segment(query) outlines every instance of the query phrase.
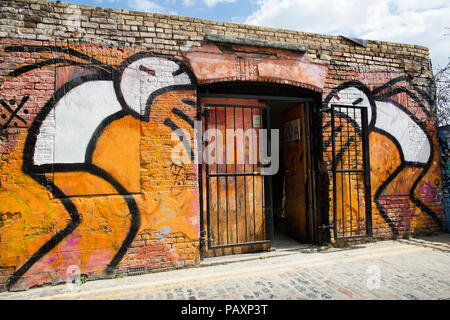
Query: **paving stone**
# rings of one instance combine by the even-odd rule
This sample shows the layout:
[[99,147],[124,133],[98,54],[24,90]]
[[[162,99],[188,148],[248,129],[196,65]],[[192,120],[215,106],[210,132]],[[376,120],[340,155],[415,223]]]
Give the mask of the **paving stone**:
[[[350,251],[333,251],[312,254],[294,253],[287,256],[276,256],[266,259],[243,260],[232,263],[202,267],[200,275],[196,268],[115,279],[88,282],[82,286],[78,292],[69,292],[64,284],[50,288],[38,288],[23,292],[8,292],[0,294],[0,299],[69,299],[82,298],[160,300],[213,300],[217,299],[234,300],[259,300],[282,299],[286,300],[319,299],[323,300],[340,299],[398,299],[407,300],[450,299],[450,259],[449,252],[415,245],[421,251],[411,251],[411,246],[394,240],[381,243],[370,243],[361,248]],[[380,273],[380,288],[369,289],[367,285],[369,275],[367,271],[369,266],[378,266]],[[381,248],[388,250],[376,251]]]

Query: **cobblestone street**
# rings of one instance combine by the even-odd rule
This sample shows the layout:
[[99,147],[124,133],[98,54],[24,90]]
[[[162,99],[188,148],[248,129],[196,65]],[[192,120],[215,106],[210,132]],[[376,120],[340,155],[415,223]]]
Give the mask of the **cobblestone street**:
[[436,237],[412,238],[408,240],[385,241],[361,244],[346,248],[331,248],[324,250],[298,248],[271,252],[205,260],[199,267],[137,276],[87,282],[76,290],[71,290],[65,285],[44,287],[22,292],[6,292],[0,294],[0,299],[137,299],[184,299],[188,300],[241,299],[281,299],[286,300],[309,299],[400,299],[404,300],[427,299],[450,299],[450,234],[442,234]]

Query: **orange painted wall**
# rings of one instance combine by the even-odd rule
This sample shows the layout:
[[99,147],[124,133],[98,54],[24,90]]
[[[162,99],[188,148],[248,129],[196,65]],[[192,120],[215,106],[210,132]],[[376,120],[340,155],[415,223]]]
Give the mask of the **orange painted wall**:
[[[81,273],[93,277],[105,276],[106,268],[116,254],[129,231],[131,222],[127,199],[134,199],[140,214],[140,226],[128,249],[115,268],[116,272],[123,273],[139,268],[152,271],[198,263],[199,208],[197,166],[190,164],[176,167],[171,158],[172,147],[180,143],[179,139],[172,139],[173,128],[167,125],[168,121],[193,135],[193,129],[188,122],[173,112],[175,108],[191,119],[196,118],[196,108],[182,101],[196,101],[196,92],[188,87],[160,93],[152,103],[149,122],[141,121],[132,115],[126,115],[108,124],[98,139],[92,158],[92,163],[112,176],[128,193],[124,196],[107,180],[91,173],[74,169],[69,172],[49,172],[44,175],[71,200],[80,216],[80,221],[75,230],[58,242],[54,247],[32,264],[14,283],[11,289],[18,290],[46,283],[65,281],[67,276],[66,272],[69,266],[78,266]],[[28,95],[29,100],[17,113],[24,121],[16,117],[7,125],[10,114],[3,107],[2,112],[8,116],[7,120],[2,119],[0,209],[2,222],[0,226],[0,283],[4,284],[29,261],[32,256],[70,223],[69,213],[58,198],[45,186],[32,179],[22,168],[27,155],[24,150],[27,138],[34,133],[30,129],[47,102],[58,87],[81,75],[92,74],[88,61],[67,54],[69,48],[115,69],[138,50],[99,47],[87,45],[48,44],[63,49],[64,53],[55,51],[32,52],[26,49],[18,52],[6,48],[16,46],[34,46],[32,42],[3,41],[0,50],[0,65],[3,72],[10,72],[39,62],[58,57],[85,64],[84,67],[53,64],[17,75],[3,76],[0,91],[0,98],[15,108],[18,104],[12,102]]]
[[[94,277],[104,277],[109,266],[117,272],[151,271],[196,264],[199,260],[200,207],[197,165],[173,163],[172,149],[181,144],[188,155],[193,146],[173,132],[180,128],[193,137],[193,122],[196,118],[196,84],[230,81],[268,82],[299,87],[321,94],[325,105],[333,99],[351,99],[342,92],[352,85],[365,97],[361,101],[382,110],[392,104],[405,115],[417,134],[427,136],[429,156],[425,161],[417,152],[417,163],[403,159],[408,149],[386,133],[388,123],[376,123],[369,130],[371,177],[371,201],[374,238],[388,238],[414,233],[427,233],[442,229],[443,211],[438,147],[435,129],[429,114],[430,104],[425,85],[420,86],[402,73],[373,71],[311,63],[303,54],[274,49],[231,46],[232,51],[222,52],[217,46],[209,44],[186,53],[182,57],[163,56],[136,49],[58,42],[43,42],[0,39],[1,101],[0,184],[0,285],[5,286],[10,282],[13,291],[47,283],[65,281],[69,266],[78,266],[81,273]],[[98,115],[98,106],[105,115],[97,125],[97,131],[87,134],[83,122],[70,122],[69,112],[77,120],[81,112],[72,111],[84,107],[86,124]],[[70,95],[71,90],[96,79],[104,82],[89,86],[90,94],[78,94],[83,103],[77,104]],[[344,208],[347,215],[354,217],[354,209],[362,205],[355,202],[357,189],[353,189],[343,197],[352,199]],[[81,160],[75,157],[86,136],[95,137]],[[60,121],[62,115],[71,131],[55,124],[58,140],[51,123]],[[68,112],[57,113],[54,120],[51,113],[57,102]],[[324,161],[330,166],[330,145],[323,150]],[[330,137],[324,110],[324,143]],[[71,150],[65,139],[69,139],[75,151],[59,154],[60,150]],[[109,89],[108,94],[95,89],[97,84]],[[323,194],[319,200],[328,199],[328,194]],[[81,135],[79,141],[71,132]]]
[[[333,103],[351,105],[353,101],[362,105],[371,103],[372,114],[377,113],[377,120],[369,126],[370,179],[373,234],[374,238],[389,238],[415,234],[429,234],[444,229],[444,217],[442,197],[442,182],[439,163],[439,149],[436,132],[430,111],[431,101],[426,88],[414,83],[401,73],[389,73],[372,71],[364,72],[343,70],[342,74],[343,82],[337,86],[325,90],[325,103]],[[345,181],[343,185],[338,179],[337,184],[338,212],[343,212],[346,220],[360,221],[360,226],[356,223],[355,228],[365,229],[365,219],[357,219],[358,206],[363,211],[365,204],[357,196],[358,192],[363,192],[363,185],[352,179],[351,200],[349,193],[349,183]],[[325,112],[324,117],[324,142],[327,147],[324,151],[324,158],[330,171],[330,222],[333,223],[333,200],[331,177],[331,144],[326,144],[331,138],[330,113]],[[345,144],[356,129],[350,125],[350,131],[344,130],[337,134],[336,140],[343,139]],[[388,108],[397,111],[389,117],[389,123],[383,123]],[[336,128],[341,124],[346,127],[348,120],[337,117]],[[409,144],[403,144],[399,142],[402,133],[409,138]],[[352,153],[360,137],[348,147]],[[354,91],[350,101],[347,97],[349,88]],[[346,163],[339,162],[337,168],[348,167]],[[341,190],[344,190],[344,201],[342,202]],[[337,223],[342,225],[342,214]],[[361,96],[360,102],[356,101]],[[371,118],[369,113],[369,123]]]

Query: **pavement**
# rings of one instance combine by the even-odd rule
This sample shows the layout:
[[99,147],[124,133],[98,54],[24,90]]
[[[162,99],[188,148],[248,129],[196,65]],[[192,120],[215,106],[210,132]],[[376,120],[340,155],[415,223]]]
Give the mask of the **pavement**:
[[249,254],[205,259],[199,266],[164,272],[104,280],[89,281],[81,285],[63,285],[41,287],[22,292],[8,292],[0,293],[0,300],[182,300],[353,300],[431,300],[450,299],[450,234],[443,233],[437,236],[372,242],[356,244],[350,247],[340,248],[303,245],[286,238],[274,242],[275,251],[253,254]]

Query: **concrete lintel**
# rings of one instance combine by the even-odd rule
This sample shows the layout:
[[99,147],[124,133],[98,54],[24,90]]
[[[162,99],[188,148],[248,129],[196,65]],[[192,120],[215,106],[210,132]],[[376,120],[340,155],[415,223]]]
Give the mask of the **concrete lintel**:
[[365,48],[367,47],[367,40],[353,37],[342,36],[341,34],[341,37],[346,39],[356,44]]
[[204,37],[207,41],[219,43],[226,43],[240,45],[254,46],[271,48],[302,52],[306,52],[308,46],[297,44],[287,43],[275,42],[245,38],[234,37],[230,37],[214,34],[208,34]]

